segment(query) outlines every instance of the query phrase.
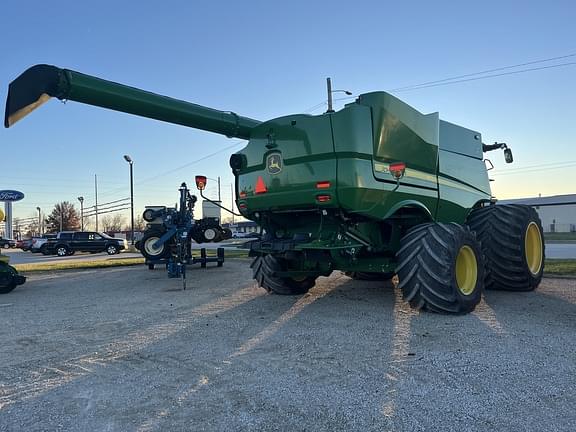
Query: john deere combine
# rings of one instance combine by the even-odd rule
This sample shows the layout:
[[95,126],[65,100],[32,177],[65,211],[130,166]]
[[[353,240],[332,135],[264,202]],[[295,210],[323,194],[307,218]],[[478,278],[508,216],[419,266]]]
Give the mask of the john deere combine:
[[317,115],[290,115],[263,122],[159,95],[54,66],[38,65],[29,69],[11,83],[6,107],[5,126],[9,127],[51,97],[84,103],[248,140],[246,147],[230,157],[230,164],[236,179],[237,207],[244,217],[257,222],[263,229],[263,238],[249,243],[254,277],[263,288],[281,294],[301,294],[313,287],[317,278],[339,269],[359,279],[385,279],[397,274],[405,297],[414,307],[446,313],[469,313],[479,302],[484,288],[522,291],[536,289],[542,277],[544,262],[544,245],[540,220],[533,208],[514,205],[494,205],[482,152],[504,147],[507,161],[511,161],[511,151],[503,144],[483,145],[480,133],[439,119],[438,113],[424,115],[388,93],[378,92],[363,94],[339,111]]

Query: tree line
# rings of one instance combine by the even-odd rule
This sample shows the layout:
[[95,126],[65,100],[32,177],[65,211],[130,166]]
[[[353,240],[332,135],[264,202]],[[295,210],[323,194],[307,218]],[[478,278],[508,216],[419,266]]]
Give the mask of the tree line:
[[[81,228],[81,221],[79,212],[71,202],[63,201],[55,205],[51,212],[45,219],[45,233],[55,233],[61,231],[79,231]],[[128,231],[131,229],[130,220],[121,214],[117,213],[115,214],[108,214],[100,216],[98,220],[98,231],[111,232]],[[140,214],[135,218],[134,225],[134,231],[142,231],[146,228],[146,223]],[[84,230],[95,230],[95,217],[84,218]]]

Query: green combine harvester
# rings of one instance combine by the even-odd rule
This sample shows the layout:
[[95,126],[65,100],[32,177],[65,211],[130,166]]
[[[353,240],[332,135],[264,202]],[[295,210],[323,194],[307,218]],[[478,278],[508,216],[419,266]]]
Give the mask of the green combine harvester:
[[386,92],[365,93],[337,112],[330,111],[316,116],[299,114],[261,121],[159,95],[69,70],[46,65],[36,65],[10,83],[4,126],[9,127],[52,97],[98,106],[247,140],[247,146],[230,157],[230,164],[236,179],[236,205],[243,216],[258,223],[263,230],[263,237],[249,243],[254,277],[263,288],[279,294],[303,294],[313,287],[318,277],[339,269],[356,279],[391,279],[396,273],[405,298],[413,307],[439,312],[460,314],[472,311],[480,301],[484,288],[523,291],[535,289],[541,281],[544,265],[544,247],[541,223],[537,214],[531,207],[515,205],[496,205],[492,197],[483,152],[503,148],[507,162],[512,162],[512,154],[505,144],[483,145],[480,133],[439,119],[438,113],[424,115]]

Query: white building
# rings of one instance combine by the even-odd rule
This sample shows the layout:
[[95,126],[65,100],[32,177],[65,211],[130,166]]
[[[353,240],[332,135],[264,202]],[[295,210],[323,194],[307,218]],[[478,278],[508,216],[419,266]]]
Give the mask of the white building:
[[576,232],[576,194],[563,195],[507,200],[498,201],[498,204],[522,204],[529,205],[535,208],[541,218],[544,232]]
[[[204,200],[202,202],[202,217],[205,218],[211,217],[212,218],[217,218],[219,222],[220,220],[221,222],[221,208],[220,208],[216,205],[208,201]],[[218,201],[215,201],[219,204],[222,204]]]

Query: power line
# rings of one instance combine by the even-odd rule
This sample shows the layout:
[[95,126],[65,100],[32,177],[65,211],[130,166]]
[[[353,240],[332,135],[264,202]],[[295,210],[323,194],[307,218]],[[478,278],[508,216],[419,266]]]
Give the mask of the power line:
[[498,176],[515,175],[541,171],[558,170],[569,168],[576,166],[576,162],[568,165],[559,166],[545,167],[539,168],[527,169],[523,171],[504,172],[491,174],[494,176]]
[[[555,162],[540,164],[527,166],[503,170],[503,172],[507,172],[518,171],[529,169],[544,167],[562,165],[568,164],[573,165],[571,164],[576,164],[576,159],[571,161]],[[495,172],[497,171],[499,170],[495,170]]]
[[[466,79],[464,78],[473,77],[477,75],[483,75],[488,73],[511,69],[529,65],[542,63],[569,58],[576,57],[576,52],[570,54],[542,59],[505,66],[457,76],[410,85],[387,90],[389,92],[398,92],[414,90],[444,85],[454,84],[464,82],[515,74],[567,66],[575,65],[576,62],[570,62],[534,68],[523,69],[518,71],[514,71],[498,74],[487,75],[480,77]],[[326,100],[321,102],[306,109],[303,113],[310,113],[327,104]],[[341,100],[350,99],[354,97],[340,98],[335,100]]]
[[159,174],[155,176],[144,179],[139,181],[138,184],[142,184],[146,182],[151,181],[164,176],[183,169],[198,163],[219,154],[232,149],[233,148],[244,142],[244,140],[239,140],[235,142],[235,143],[220,150],[200,158],[193,161],[172,169]]
[[[143,185],[143,184],[183,169],[203,161],[216,155],[220,154],[233,148],[237,146],[245,140],[238,140],[233,144],[215,152],[180,166],[161,173],[154,176],[148,177],[135,182],[136,185]],[[123,186],[122,188],[118,188],[107,191],[100,194],[101,196],[114,194],[126,189]]]
[[[576,65],[576,62],[568,62],[559,64],[534,68],[525,69],[517,71],[507,72],[497,74],[487,75],[479,77],[457,80],[434,84],[426,85],[416,86],[412,88],[407,88],[403,90],[396,90],[396,92],[408,91],[417,90],[434,87],[443,86],[459,83],[479,80],[503,76],[523,73],[528,72],[561,67]],[[391,92],[395,90],[389,90]]]
[[561,56],[527,62],[501,67],[486,70],[452,77],[432,81],[428,81],[423,83],[411,85],[390,90],[388,91],[401,91],[411,89],[416,87],[425,86],[432,84],[440,83],[448,81],[471,77],[471,76],[482,75],[503,70],[511,69],[529,65],[542,63],[557,60],[574,57],[576,56],[576,52],[571,54]]

